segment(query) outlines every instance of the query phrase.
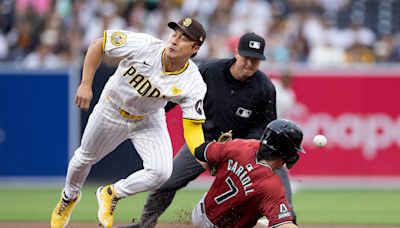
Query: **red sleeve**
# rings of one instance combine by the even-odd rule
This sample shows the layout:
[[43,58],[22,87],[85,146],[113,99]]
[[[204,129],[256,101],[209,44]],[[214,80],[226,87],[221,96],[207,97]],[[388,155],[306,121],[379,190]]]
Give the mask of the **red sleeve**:
[[[270,186],[275,186],[271,187],[267,190],[268,194],[265,196],[261,205],[261,210],[264,216],[268,218],[270,227],[276,225],[293,221],[292,212],[291,214],[290,208],[287,201],[285,197],[285,192],[283,187],[281,183],[277,183]],[[280,181],[278,176],[274,176],[274,182]],[[273,191],[270,190],[273,189]]]
[[251,140],[235,139],[230,141],[219,143],[221,142],[213,142],[208,145],[205,150],[204,154],[207,161],[208,162],[213,164],[217,164],[223,161],[229,157],[231,157],[230,158],[239,156],[244,152],[249,150],[254,151],[252,150],[257,150],[259,145],[259,141],[257,140]]
[[209,144],[208,145],[205,150],[205,157],[207,161],[208,162],[212,164],[218,164],[222,159],[225,149],[226,143],[213,142]]

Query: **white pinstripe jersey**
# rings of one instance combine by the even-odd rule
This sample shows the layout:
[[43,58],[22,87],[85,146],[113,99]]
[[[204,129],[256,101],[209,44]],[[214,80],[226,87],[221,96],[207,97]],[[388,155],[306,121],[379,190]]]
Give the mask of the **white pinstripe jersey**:
[[206,91],[206,86],[198,69],[194,62],[189,59],[188,64],[181,70],[177,72],[172,72],[165,73],[163,69],[163,55],[165,47],[165,42],[146,34],[141,33],[137,33],[121,30],[106,30],[104,33],[104,50],[107,55],[114,57],[121,57],[123,58],[114,74],[110,78],[103,91],[103,96],[107,96],[113,104],[133,115],[147,115],[156,111],[165,106],[168,101],[180,104],[183,114],[183,118],[197,120],[204,120],[203,101]]

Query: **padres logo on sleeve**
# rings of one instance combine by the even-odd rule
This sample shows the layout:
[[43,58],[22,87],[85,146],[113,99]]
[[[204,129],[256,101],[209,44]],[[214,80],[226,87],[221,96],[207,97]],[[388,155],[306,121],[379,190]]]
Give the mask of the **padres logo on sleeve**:
[[120,46],[126,43],[126,34],[125,34],[121,32],[114,32],[111,37],[111,43],[115,46]]

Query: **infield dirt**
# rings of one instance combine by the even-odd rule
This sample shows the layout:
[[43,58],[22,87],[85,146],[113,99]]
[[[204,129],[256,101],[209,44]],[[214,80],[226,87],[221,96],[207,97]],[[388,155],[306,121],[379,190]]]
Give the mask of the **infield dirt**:
[[[40,228],[49,227],[49,223],[37,222],[0,222],[0,228]],[[399,226],[396,226],[373,225],[327,225],[319,224],[317,225],[302,225],[299,227],[304,228],[395,228]],[[155,227],[158,228],[193,228],[193,225],[189,224],[160,224]],[[74,228],[99,228],[99,224],[86,224],[72,223],[67,227]]]

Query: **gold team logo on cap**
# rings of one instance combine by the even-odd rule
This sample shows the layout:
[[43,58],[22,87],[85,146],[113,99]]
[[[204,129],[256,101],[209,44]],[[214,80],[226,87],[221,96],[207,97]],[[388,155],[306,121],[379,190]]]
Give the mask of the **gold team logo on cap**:
[[187,27],[192,23],[192,19],[190,18],[185,18],[182,23],[185,27]]
[[116,46],[120,46],[126,43],[126,34],[125,34],[121,32],[114,32],[111,37],[111,43]]

